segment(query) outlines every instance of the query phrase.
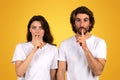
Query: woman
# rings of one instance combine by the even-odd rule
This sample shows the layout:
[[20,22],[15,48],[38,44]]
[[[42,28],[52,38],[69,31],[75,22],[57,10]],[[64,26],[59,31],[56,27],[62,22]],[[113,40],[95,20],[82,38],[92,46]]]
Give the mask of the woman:
[[13,58],[12,62],[15,63],[15,68],[17,76],[19,77],[18,80],[53,80],[55,79],[55,75],[57,67],[57,59],[58,51],[57,47],[53,44],[53,38],[50,32],[49,25],[45,18],[43,16],[39,15],[37,16],[33,16],[29,22],[28,24],[27,35],[27,42],[18,44],[16,47]]

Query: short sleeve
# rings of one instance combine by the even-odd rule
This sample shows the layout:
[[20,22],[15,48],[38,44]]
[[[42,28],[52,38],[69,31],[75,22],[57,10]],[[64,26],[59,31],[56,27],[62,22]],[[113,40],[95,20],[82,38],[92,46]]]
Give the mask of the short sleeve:
[[59,46],[59,51],[58,60],[61,61],[66,61],[65,50],[64,51],[65,47],[65,44],[61,43],[60,48]]
[[55,69],[58,68],[58,64],[56,63],[58,63],[57,58],[58,60],[58,50],[59,49],[55,48],[54,53],[54,57],[52,61],[51,68],[51,69]]
[[102,58],[106,59],[107,49],[106,42],[103,40],[101,40],[98,45],[96,49],[96,58]]
[[12,61],[13,65],[15,62],[15,61],[20,60],[24,60],[26,56],[25,55],[22,45],[23,44],[18,44],[15,49]]

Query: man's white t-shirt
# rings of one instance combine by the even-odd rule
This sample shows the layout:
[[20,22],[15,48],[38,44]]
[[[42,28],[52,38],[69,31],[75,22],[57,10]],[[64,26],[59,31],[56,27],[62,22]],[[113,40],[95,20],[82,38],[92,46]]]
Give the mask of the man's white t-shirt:
[[[18,78],[18,80],[50,80],[50,69],[56,69],[57,67],[58,51],[57,47],[47,43],[45,46],[40,49],[40,48],[38,49],[34,55],[30,64],[25,74],[25,77],[21,78]],[[33,46],[31,42],[26,42],[28,43],[22,43],[17,45],[15,50],[12,62],[15,63],[15,61],[19,60],[23,60],[22,61],[26,59],[27,56],[33,48]]]
[[[67,62],[67,80],[98,80],[98,76],[93,76],[93,75],[89,67],[88,66],[88,65],[85,54],[82,48],[76,41],[76,40],[75,36],[72,37],[62,42],[59,49],[59,56],[58,60],[60,61],[64,61]],[[106,59],[106,44],[104,40],[99,38],[92,35],[91,37],[86,40],[86,45],[87,43],[88,48],[92,54],[95,58],[102,58]]]

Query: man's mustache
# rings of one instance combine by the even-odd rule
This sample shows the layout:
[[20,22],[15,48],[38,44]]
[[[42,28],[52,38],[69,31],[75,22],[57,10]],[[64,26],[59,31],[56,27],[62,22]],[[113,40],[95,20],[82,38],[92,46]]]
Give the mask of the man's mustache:
[[78,28],[77,32],[81,35],[82,35],[82,29],[84,32],[85,35],[88,31],[89,30],[83,27],[79,27],[81,28]]

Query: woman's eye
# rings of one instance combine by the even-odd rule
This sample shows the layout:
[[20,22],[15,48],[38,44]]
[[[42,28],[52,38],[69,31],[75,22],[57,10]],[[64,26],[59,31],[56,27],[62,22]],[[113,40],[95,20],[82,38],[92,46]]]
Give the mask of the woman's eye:
[[36,29],[36,26],[32,26],[32,29]]
[[44,29],[42,26],[38,28],[43,29]]

